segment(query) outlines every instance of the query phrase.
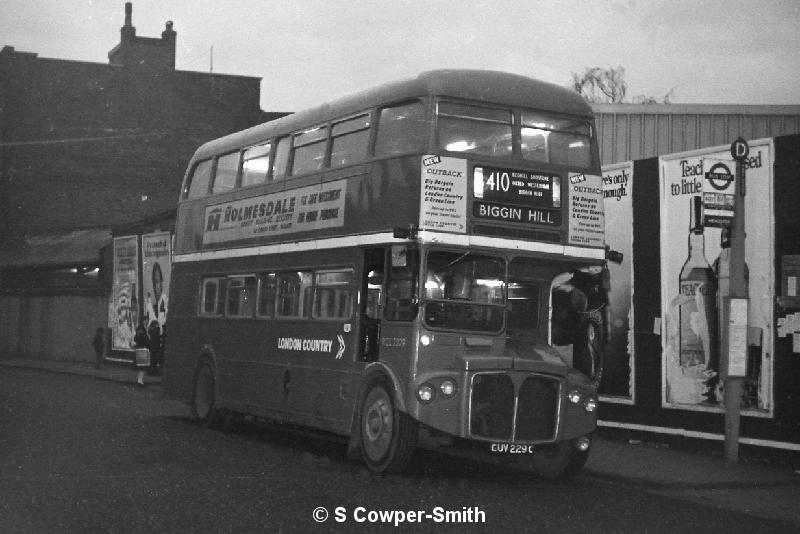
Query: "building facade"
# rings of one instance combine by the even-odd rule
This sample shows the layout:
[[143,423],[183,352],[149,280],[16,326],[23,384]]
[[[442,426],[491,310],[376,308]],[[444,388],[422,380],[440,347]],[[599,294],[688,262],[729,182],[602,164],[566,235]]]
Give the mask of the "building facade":
[[107,64],[44,58],[6,46],[0,50],[0,332],[0,354],[6,357],[91,359],[91,340],[96,328],[107,324],[111,260],[100,254],[102,248],[110,258],[112,231],[142,221],[154,221],[153,230],[171,231],[181,180],[191,153],[203,142],[284,114],[267,114],[260,110],[260,78],[175,70],[176,32],[168,21],[160,38],[139,37],[132,22],[132,4],[127,3],[119,43],[109,52]]

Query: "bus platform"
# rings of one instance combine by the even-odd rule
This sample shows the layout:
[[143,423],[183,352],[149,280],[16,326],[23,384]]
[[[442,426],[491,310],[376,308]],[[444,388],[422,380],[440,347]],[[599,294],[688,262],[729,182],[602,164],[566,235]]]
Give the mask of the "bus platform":
[[[719,442],[703,448],[675,446],[654,440],[659,438],[632,439],[630,435],[617,430],[611,431],[601,426],[593,439],[592,451],[581,476],[639,487],[649,490],[704,502],[714,502],[729,509],[789,521],[800,525],[800,509],[796,506],[800,501],[800,455],[791,451],[780,451],[774,454],[786,453],[782,461],[766,461],[741,454],[738,462],[727,462],[723,456],[723,443]],[[2,368],[24,368],[103,379],[135,386],[137,374],[134,366],[108,362],[99,370],[92,363],[19,359],[0,359],[0,381],[2,381]],[[162,377],[145,375],[145,381],[148,386],[161,385]]]

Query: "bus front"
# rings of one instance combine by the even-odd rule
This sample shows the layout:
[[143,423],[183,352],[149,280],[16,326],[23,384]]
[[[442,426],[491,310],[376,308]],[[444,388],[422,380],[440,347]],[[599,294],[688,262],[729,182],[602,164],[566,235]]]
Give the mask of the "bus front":
[[[580,113],[544,111],[520,105],[496,104],[442,96],[435,99],[435,135],[420,162],[420,208],[418,228],[411,228],[411,240],[404,250],[391,253],[418,272],[417,287],[408,290],[417,308],[414,354],[405,396],[405,411],[419,423],[419,443],[464,446],[492,455],[524,457],[543,477],[575,474],[586,461],[596,423],[597,388],[602,372],[603,310],[606,286],[602,180],[590,109],[582,102],[573,105]],[[406,336],[388,321],[382,329],[381,359],[391,360],[396,349],[398,366],[403,357],[392,344]]]

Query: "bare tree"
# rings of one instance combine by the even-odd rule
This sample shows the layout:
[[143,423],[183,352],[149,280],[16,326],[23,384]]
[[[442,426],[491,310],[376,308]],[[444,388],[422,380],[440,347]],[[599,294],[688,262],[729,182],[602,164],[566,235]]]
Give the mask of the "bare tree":
[[625,69],[620,66],[614,68],[610,67],[605,69],[598,67],[590,68],[586,68],[583,74],[572,73],[572,80],[571,85],[573,89],[591,103],[619,103],[623,101],[627,90],[627,85],[624,78],[625,74]]
[[642,95],[638,95],[631,98],[631,102],[634,104],[670,104],[675,92],[675,88],[673,86],[660,100],[652,96]]
[[[627,84],[625,80],[625,69],[621,66],[616,67],[602,68],[599,67],[587,68],[582,74],[572,72],[572,80],[570,85],[573,90],[580,94],[590,103],[624,103],[627,91]],[[637,95],[631,98],[631,103],[638,104],[670,104],[675,91],[674,87],[660,99],[646,95]]]

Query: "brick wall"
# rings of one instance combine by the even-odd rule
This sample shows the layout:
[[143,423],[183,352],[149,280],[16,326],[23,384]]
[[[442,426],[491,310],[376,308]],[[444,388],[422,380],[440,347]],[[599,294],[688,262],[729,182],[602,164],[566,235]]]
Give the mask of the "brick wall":
[[11,46],[0,50],[0,204],[0,239],[23,235],[68,231],[81,228],[112,227],[140,220],[175,207],[184,170],[193,151],[203,142],[262,122],[266,118],[259,106],[260,78],[170,70],[157,62],[140,67],[39,58],[34,54],[16,52]]

